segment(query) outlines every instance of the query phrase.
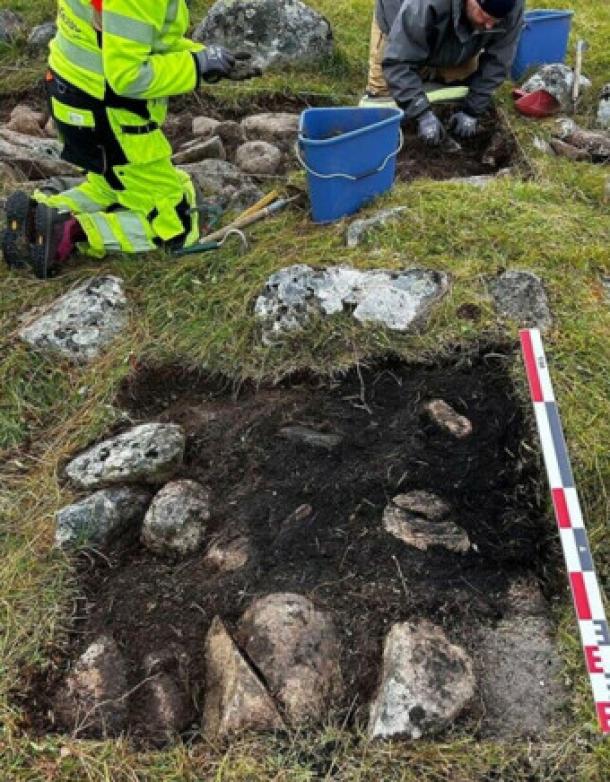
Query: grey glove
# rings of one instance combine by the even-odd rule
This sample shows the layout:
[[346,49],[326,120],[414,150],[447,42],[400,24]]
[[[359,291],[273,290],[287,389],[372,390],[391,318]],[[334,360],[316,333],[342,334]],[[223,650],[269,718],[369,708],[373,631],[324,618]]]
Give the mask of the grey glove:
[[224,78],[230,78],[231,73],[236,63],[235,57],[232,52],[222,46],[212,45],[201,51],[195,53],[194,55],[199,72],[200,78],[207,83],[215,83]]
[[465,112],[461,111],[452,115],[449,121],[449,129],[457,136],[464,139],[471,138],[475,136],[478,130],[479,123],[477,118],[470,115]]
[[428,109],[419,116],[418,121],[418,138],[428,145],[433,146],[439,146],[444,135],[444,129],[442,124],[432,110]]

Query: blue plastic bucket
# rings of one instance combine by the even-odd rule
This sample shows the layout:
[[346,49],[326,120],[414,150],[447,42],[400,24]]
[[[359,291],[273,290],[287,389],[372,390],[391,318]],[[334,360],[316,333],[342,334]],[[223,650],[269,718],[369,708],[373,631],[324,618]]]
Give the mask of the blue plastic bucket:
[[533,10],[526,13],[520,39],[511,72],[512,79],[517,82],[529,69],[540,65],[563,62],[566,54],[572,19],[574,12],[569,10]]
[[404,112],[395,108],[349,108],[309,108],[301,114],[298,143],[301,162],[307,172],[312,218],[315,223],[328,223],[354,213],[367,202],[390,189],[394,180],[397,156],[402,144],[400,124]]

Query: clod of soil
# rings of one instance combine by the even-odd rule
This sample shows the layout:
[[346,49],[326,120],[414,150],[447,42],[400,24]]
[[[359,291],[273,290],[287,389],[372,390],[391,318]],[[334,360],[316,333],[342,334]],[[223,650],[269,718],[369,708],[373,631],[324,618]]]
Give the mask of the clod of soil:
[[[201,376],[173,367],[142,370],[125,384],[118,401],[136,418],[181,424],[187,433],[186,457],[178,476],[210,487],[210,515],[204,548],[178,562],[155,556],[135,538],[121,541],[102,555],[88,554],[77,566],[82,594],[74,638],[58,675],[38,684],[28,695],[31,723],[44,730],[52,729],[44,717],[70,659],[75,659],[97,635],[113,636],[128,661],[128,687],[136,686],[145,676],[144,661],[152,650],[179,643],[190,661],[188,676],[194,701],[201,708],[205,695],[205,638],[216,615],[235,639],[239,621],[256,598],[279,592],[302,594],[333,620],[340,648],[344,693],[338,705],[340,720],[364,722],[380,678],[383,642],[393,623],[427,619],[444,629],[449,640],[476,656],[480,630],[513,613],[514,585],[549,573],[549,537],[554,537],[539,504],[539,467],[529,443],[531,434],[510,380],[511,352],[498,348],[473,356],[460,355],[432,366],[410,365],[391,358],[332,378],[298,375],[274,386],[241,385],[237,391],[226,379]],[[394,497],[418,490],[433,494],[444,502],[472,544],[464,554],[433,546],[422,552],[385,532],[382,522],[384,509]],[[472,423],[472,435],[461,440],[431,424],[421,407],[429,399],[443,399]],[[214,541],[233,534],[248,541],[244,565],[234,569],[211,566],[205,550]],[[501,732],[483,713],[480,697],[462,720],[465,731],[476,732],[479,718],[487,735]],[[147,713],[130,703],[129,733],[148,742]],[[287,426],[325,435],[327,441],[285,436]]]

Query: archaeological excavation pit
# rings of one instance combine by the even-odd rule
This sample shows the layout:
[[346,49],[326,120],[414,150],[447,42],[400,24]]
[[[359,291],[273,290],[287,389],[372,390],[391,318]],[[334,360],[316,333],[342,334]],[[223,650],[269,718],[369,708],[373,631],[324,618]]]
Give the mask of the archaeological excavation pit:
[[[105,547],[92,547],[74,555],[79,588],[71,637],[53,669],[31,680],[24,704],[30,730],[68,732],[81,737],[125,733],[144,745],[184,737],[231,738],[242,727],[265,730],[318,726],[331,720],[381,736],[417,738],[419,734],[485,736],[546,735],[564,695],[555,680],[560,662],[552,638],[549,603],[560,584],[555,531],[541,503],[543,485],[527,407],[518,399],[511,380],[514,352],[497,346],[471,355],[461,353],[429,365],[407,364],[393,357],[374,361],[330,378],[299,373],[276,385],[235,384],[175,367],[141,369],[126,381],[116,403],[136,422],[172,422],[186,432],[186,451],[171,480],[194,480],[208,491],[209,505],[201,547],[183,556],[156,554],[141,543],[141,524],[135,524]],[[427,638],[418,646],[412,637],[397,644],[433,667],[429,682],[443,701],[466,692],[455,709],[428,724],[425,709],[417,705],[396,732],[390,724],[374,731],[370,707],[380,687],[384,641],[396,623],[408,623]],[[71,713],[65,702],[66,679],[80,655],[99,638],[111,639],[124,663],[120,693],[115,693],[119,717],[111,709],[102,725]],[[231,694],[217,695],[227,666],[248,677],[262,711],[259,723],[245,724],[239,715],[219,716]],[[282,604],[302,634],[283,662],[281,646],[291,645],[278,614],[268,621],[266,637],[251,611],[260,602]],[[176,720],[169,728],[153,719],[151,681],[164,689]],[[309,633],[306,602],[321,621]]]

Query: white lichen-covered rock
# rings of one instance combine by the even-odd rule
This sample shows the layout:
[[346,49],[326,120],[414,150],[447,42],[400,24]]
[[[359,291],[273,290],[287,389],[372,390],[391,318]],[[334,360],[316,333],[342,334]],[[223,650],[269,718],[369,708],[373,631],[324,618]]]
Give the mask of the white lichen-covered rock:
[[236,640],[261,672],[271,691],[282,705],[286,717],[293,727],[307,722],[323,720],[343,693],[343,682],[340,664],[341,648],[333,621],[329,614],[316,608],[311,601],[299,594],[279,593],[255,600],[239,621]]
[[193,135],[201,138],[202,139],[209,139],[216,135],[217,135],[217,128],[220,124],[220,121],[207,116],[196,116],[192,122],[192,131]]
[[18,38],[25,34],[26,28],[24,18],[19,14],[9,9],[0,9],[0,44],[12,44],[16,42]]
[[285,729],[285,724],[271,697],[258,677],[244,658],[227,631],[219,617],[215,617],[206,638],[205,649],[206,681],[202,731],[204,737],[212,739],[225,738],[248,730],[271,731]]
[[161,484],[172,478],[183,459],[185,444],[185,434],[183,428],[174,424],[151,423],[140,425],[90,448],[71,461],[66,468],[66,475],[80,488],[95,488],[118,484],[133,483]]
[[99,545],[106,546],[124,533],[137,528],[143,519],[152,495],[148,492],[127,486],[101,490],[75,504],[65,507],[57,513],[56,521],[55,544],[60,547],[73,547]]
[[128,321],[127,302],[120,278],[108,276],[89,279],[70,292],[62,296],[40,318],[31,313],[25,315],[26,325],[19,330],[19,337],[39,350],[58,353],[76,363],[85,363],[97,358],[110,343],[126,328]]
[[169,483],[155,496],[145,517],[142,529],[141,540],[146,547],[157,554],[184,556],[197,550],[202,543],[206,530],[206,522],[210,519],[209,491],[197,482],[190,480],[180,480]]
[[255,304],[255,316],[262,321],[264,341],[270,342],[278,335],[304,327],[312,316],[349,313],[361,322],[379,324],[396,331],[409,331],[423,326],[431,312],[449,290],[450,284],[449,275],[434,270],[412,269],[397,272],[382,270],[363,271],[343,266],[315,270],[305,265],[295,265],[281,270],[270,277]]
[[[524,83],[521,88],[527,94],[543,90],[556,99],[563,111],[571,111],[573,102],[572,95],[575,74],[571,68],[562,63],[544,65],[528,79]],[[592,86],[591,80],[581,75],[580,80],[580,90],[581,94]]]
[[537,275],[527,271],[509,270],[489,282],[489,289],[497,310],[504,317],[509,318],[526,327],[536,327],[544,331],[548,330],[552,324],[552,317],[546,293],[542,282]]
[[330,54],[333,48],[332,30],[327,20],[300,0],[217,0],[209,10],[201,24],[196,28],[193,36],[196,41],[219,44],[231,49],[251,52],[254,64],[263,68],[276,64],[308,62]]
[[442,629],[426,621],[417,624],[400,623],[393,626],[385,639],[383,657],[383,668],[380,686],[370,709],[369,734],[371,738],[395,738],[404,737],[415,739],[436,733],[451,724],[469,704],[475,694],[475,679],[472,660],[462,648],[450,643]]
[[28,47],[32,50],[45,49],[57,33],[57,25],[53,22],[45,22],[45,23],[35,26],[28,35],[27,42]]
[[387,225],[389,223],[397,221],[401,214],[406,211],[407,207],[395,207],[382,210],[368,218],[358,219],[354,220],[348,227],[346,231],[346,246],[349,248],[357,247],[374,229]]
[[603,129],[610,130],[610,83],[607,83],[602,89],[598,106],[596,121],[598,126]]
[[280,171],[282,164],[282,153],[277,147],[267,142],[261,141],[247,142],[239,147],[236,152],[235,163],[241,170],[250,175],[255,176],[271,176],[275,175]]
[[53,704],[53,710],[58,723],[78,737],[88,737],[105,738],[119,735],[127,726],[128,709],[127,694],[127,669],[125,661],[115,641],[110,636],[100,636],[90,645],[77,661],[56,693]]

